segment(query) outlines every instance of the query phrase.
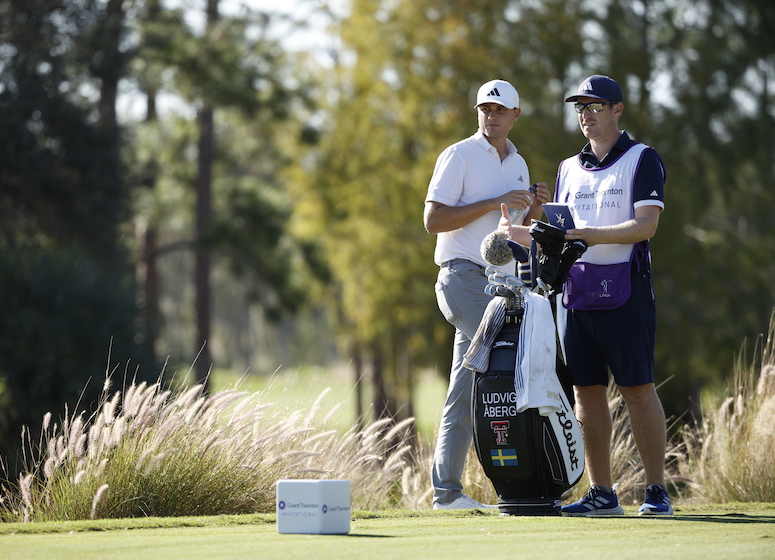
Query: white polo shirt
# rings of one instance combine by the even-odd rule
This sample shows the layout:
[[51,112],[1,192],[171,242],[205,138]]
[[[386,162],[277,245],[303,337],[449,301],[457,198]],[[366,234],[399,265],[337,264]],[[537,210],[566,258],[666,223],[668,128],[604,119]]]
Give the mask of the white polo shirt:
[[[498,197],[512,190],[529,190],[530,181],[527,164],[511,141],[507,140],[507,156],[502,162],[495,146],[491,145],[481,131],[477,131],[474,135],[448,147],[438,157],[425,201],[433,201],[450,207],[463,206]],[[454,259],[466,259],[482,266],[488,266],[480,254],[481,240],[497,228],[502,212],[497,209],[458,229],[437,234],[434,262],[438,265]],[[502,269],[510,274],[514,274],[514,262]]]

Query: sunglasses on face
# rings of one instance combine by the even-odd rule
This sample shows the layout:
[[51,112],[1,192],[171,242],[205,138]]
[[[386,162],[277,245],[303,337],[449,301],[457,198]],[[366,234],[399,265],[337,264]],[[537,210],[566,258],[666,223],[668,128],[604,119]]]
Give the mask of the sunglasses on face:
[[583,113],[584,110],[587,109],[594,114],[598,113],[602,111],[605,105],[612,105],[616,103],[609,101],[604,102],[579,103],[575,103],[574,106],[575,111],[579,114]]

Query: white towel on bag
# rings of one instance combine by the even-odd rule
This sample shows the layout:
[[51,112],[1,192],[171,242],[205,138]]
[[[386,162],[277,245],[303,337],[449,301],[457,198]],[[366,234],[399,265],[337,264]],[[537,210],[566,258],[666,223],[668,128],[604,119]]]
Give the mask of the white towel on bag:
[[[556,374],[556,329],[550,302],[538,294],[524,289],[524,314],[520,330],[515,369],[515,385],[517,412],[521,413],[530,408],[537,408],[543,417],[562,410],[561,386]],[[505,323],[506,299],[501,297],[494,297],[488,305],[469,348],[464,357],[464,366],[476,372],[484,373],[488,370],[490,353],[496,337]]]
[[541,415],[546,416],[562,409],[561,386],[556,374],[556,329],[550,302],[538,294],[525,290],[525,310],[520,332],[515,375],[515,388],[517,396],[517,412],[522,412],[529,408],[538,408]]

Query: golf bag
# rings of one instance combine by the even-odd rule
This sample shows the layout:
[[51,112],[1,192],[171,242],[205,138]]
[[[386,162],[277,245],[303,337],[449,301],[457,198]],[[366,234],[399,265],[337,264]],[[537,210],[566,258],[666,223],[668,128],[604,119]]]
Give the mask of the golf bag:
[[[517,413],[517,394],[515,386],[520,334],[525,314],[523,306],[523,290],[529,288],[530,283],[512,277],[513,284],[505,286],[488,286],[488,293],[506,298],[505,322],[491,344],[486,371],[476,370],[474,379],[472,400],[474,427],[474,445],[485,474],[491,481],[499,497],[498,505],[502,515],[560,515],[562,495],[579,481],[584,471],[584,445],[580,429],[569,398],[571,384],[557,381],[561,405],[559,410],[542,417],[537,408],[529,408]],[[559,359],[553,376],[564,364]],[[530,256],[535,255],[535,244]]]
[[541,417],[537,408],[530,408],[518,414],[516,410],[515,373],[521,316],[507,314],[507,322],[496,337],[490,353],[489,369],[485,372],[476,374],[473,393],[474,440],[477,454],[486,475],[491,481],[499,497],[498,504],[501,513],[509,515],[560,515],[561,496],[580,480],[584,469],[584,447],[579,426],[566,394],[562,391],[562,410]]

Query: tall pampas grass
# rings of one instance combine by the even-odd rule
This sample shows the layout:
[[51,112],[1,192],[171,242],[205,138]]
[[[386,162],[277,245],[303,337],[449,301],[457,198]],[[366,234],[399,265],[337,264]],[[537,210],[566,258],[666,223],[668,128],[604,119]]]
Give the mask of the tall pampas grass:
[[410,466],[411,419],[397,425],[385,419],[342,435],[315,427],[319,401],[310,410],[272,411],[272,405],[262,402],[262,393],[249,394],[232,388],[207,396],[200,385],[175,393],[158,384],[133,384],[110,395],[106,389],[97,412],[90,418],[66,412],[61,423],[52,423],[51,413],[43,418],[41,441],[26,452],[26,470],[15,483],[6,481],[0,489],[0,519],[7,521],[31,521],[164,516],[215,515],[274,511],[275,482],[282,478],[349,479],[352,483],[352,504],[355,509],[377,509],[402,505],[401,482]]
[[688,485],[686,499],[699,502],[719,502],[740,501],[775,502],[775,386],[775,315],[772,316],[766,340],[761,343],[761,355],[750,364],[744,364],[742,357],[736,362],[732,384],[723,397],[715,399],[707,406],[703,406],[703,419],[695,425],[685,428],[682,435],[685,452],[679,466],[680,473]]

